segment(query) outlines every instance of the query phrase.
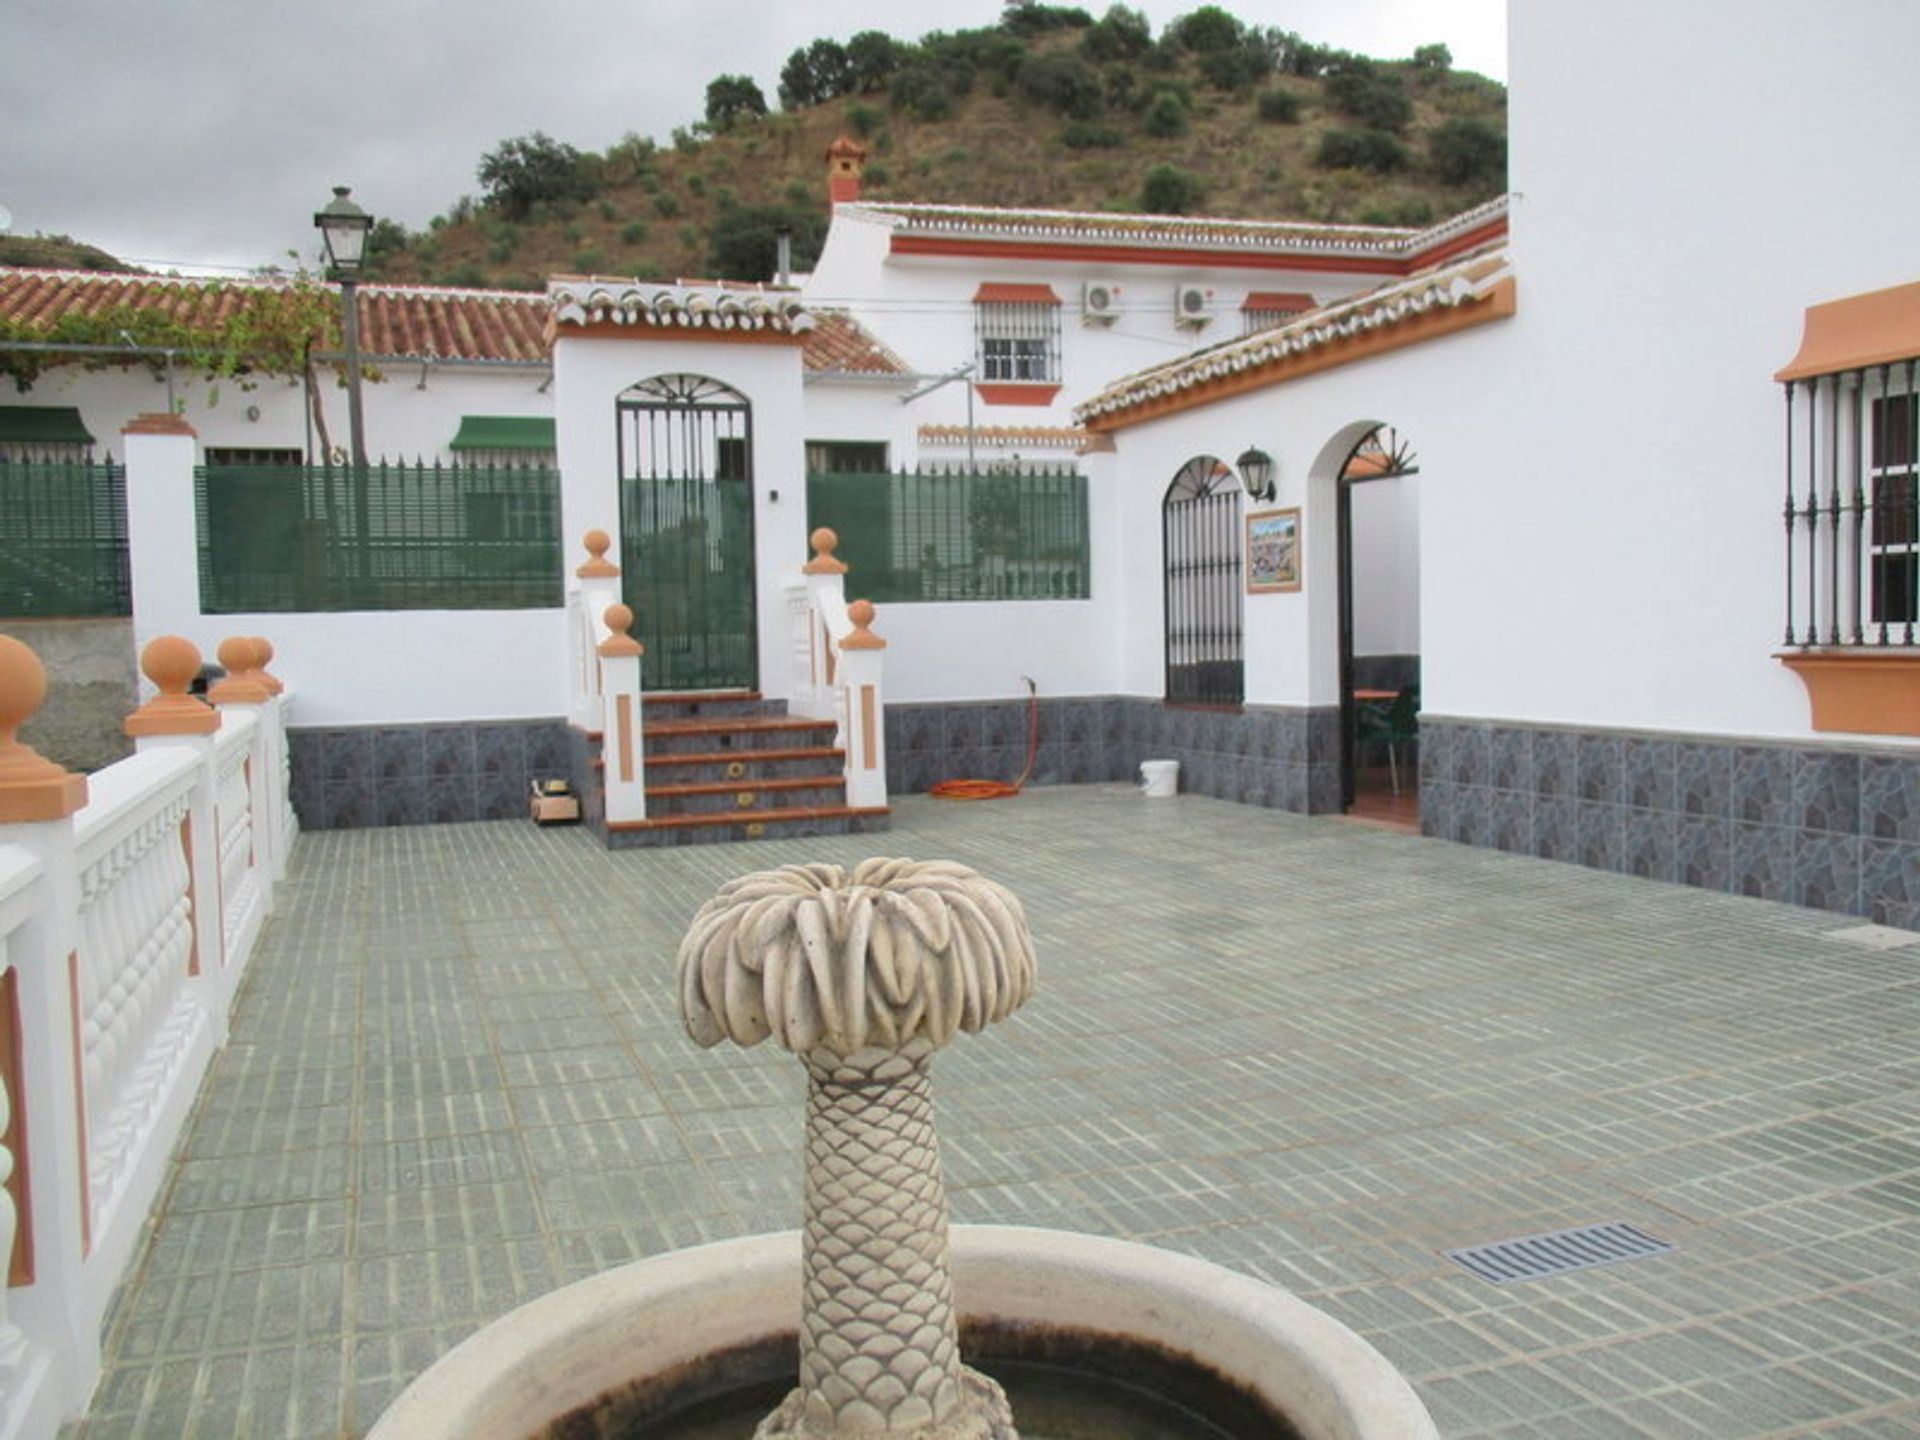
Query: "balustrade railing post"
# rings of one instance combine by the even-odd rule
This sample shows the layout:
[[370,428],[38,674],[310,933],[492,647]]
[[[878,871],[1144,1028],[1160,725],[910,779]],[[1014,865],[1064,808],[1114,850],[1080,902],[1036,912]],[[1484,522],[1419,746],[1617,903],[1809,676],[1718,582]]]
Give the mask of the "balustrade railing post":
[[569,597],[571,721],[589,732],[601,726],[603,706],[602,668],[598,662],[598,648],[609,636],[604,617],[609,607],[622,602],[622,584],[620,568],[605,557],[613,542],[606,531],[596,529],[587,531],[582,540],[589,558],[574,571],[577,583]]
[[257,817],[266,836],[271,879],[276,882],[284,877],[298,827],[291,803],[290,757],[285,726],[290,703],[284,683],[267,669],[274,656],[274,646],[265,637],[252,637],[254,677],[267,689],[271,697],[259,712],[264,733],[263,750],[266,757],[263,775],[267,783],[265,812]]
[[812,690],[810,708],[803,712],[811,718],[835,718],[838,657],[827,617],[843,614],[846,565],[834,555],[839,538],[831,528],[821,527],[812,532],[809,540],[815,554],[802,568],[808,598],[809,622],[809,677]]
[[224,1040],[231,990],[238,977],[230,976],[225,952],[217,802],[218,782],[213,763],[214,741],[222,722],[217,710],[186,692],[203,665],[200,650],[181,636],[162,636],[148,643],[141,654],[142,671],[160,692],[128,716],[123,726],[138,751],[185,748],[194,754],[200,765],[182,824],[181,843],[187,859],[192,944],[189,974],[207,978],[201,989],[203,998],[219,997],[207,1006],[216,1021],[216,1033]]
[[255,720],[246,767],[251,855],[249,866],[259,887],[262,912],[271,908],[273,879],[277,872],[271,815],[276,808],[273,782],[277,773],[270,747],[274,696],[261,667],[265,658],[260,652],[261,643],[251,637],[231,637],[220,644],[217,654],[228,675],[209,690],[209,698],[220,711],[249,715]]
[[40,708],[47,688],[44,668],[27,645],[0,635],[0,844],[19,847],[39,869],[33,915],[7,938],[9,1014],[0,1017],[20,1039],[8,1095],[14,1133],[27,1135],[20,1153],[9,1155],[17,1210],[13,1245],[0,1272],[8,1287],[4,1322],[17,1332],[0,1395],[0,1418],[21,1424],[20,1434],[46,1433],[86,1401],[100,1375],[100,1332],[107,1287],[89,1285],[86,1264],[91,1242],[80,1040],[76,1005],[79,893],[74,816],[88,801],[87,779],[43,758],[16,738],[19,726]]
[[844,694],[845,768],[847,804],[854,807],[875,808],[887,806],[886,762],[882,684],[882,661],[887,642],[870,630],[876,607],[862,598],[848,606],[847,614],[853,628],[840,644],[841,686]]
[[641,724],[642,665],[644,647],[628,633],[635,617],[625,604],[613,604],[603,614],[608,637],[597,645],[597,654],[603,690],[602,745],[606,821],[610,824],[646,819],[645,774]]

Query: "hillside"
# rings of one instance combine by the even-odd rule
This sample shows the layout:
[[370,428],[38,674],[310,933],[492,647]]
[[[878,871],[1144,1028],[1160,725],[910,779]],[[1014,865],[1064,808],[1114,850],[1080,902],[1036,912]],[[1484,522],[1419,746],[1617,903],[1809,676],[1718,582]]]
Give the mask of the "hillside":
[[1117,6],[1096,22],[1084,11],[1014,3],[995,27],[926,36],[913,45],[870,31],[845,43],[822,39],[792,57],[782,74],[783,108],[772,110],[750,77],[718,76],[709,87],[706,120],[676,131],[669,146],[631,135],[602,154],[578,151],[538,133],[507,140],[480,160],[481,198],[465,197],[418,235],[385,221],[375,229],[370,255],[378,279],[515,287],[539,286],[553,272],[766,279],[777,227],[794,230],[797,265],[807,267],[827,221],[823,151],[836,135],[852,135],[869,148],[862,198],[1419,225],[1465,208],[1505,188],[1505,87],[1451,67],[1444,45],[1424,46],[1413,60],[1377,61],[1319,47],[1286,32],[1249,27],[1212,5],[1180,18],[1155,38],[1140,15]]

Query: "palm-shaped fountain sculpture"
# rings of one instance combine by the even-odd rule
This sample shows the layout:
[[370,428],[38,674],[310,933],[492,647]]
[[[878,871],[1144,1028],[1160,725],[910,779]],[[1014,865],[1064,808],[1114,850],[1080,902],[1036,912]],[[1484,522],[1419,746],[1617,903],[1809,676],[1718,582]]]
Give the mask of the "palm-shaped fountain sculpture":
[[701,908],[682,945],[679,958],[683,1020],[697,1043],[753,1045],[769,1037],[804,1060],[809,1075],[799,1387],[758,1427],[757,1438],[897,1436],[933,1440],[1012,1440],[1016,1435],[1005,1396],[996,1382],[961,1365],[951,1287],[947,1206],[932,1116],[930,1060],[958,1029],[975,1032],[1013,1012],[1030,995],[1036,967],[1024,914],[1013,893],[957,863],[871,858],[848,872],[831,865],[796,865],[734,879]]

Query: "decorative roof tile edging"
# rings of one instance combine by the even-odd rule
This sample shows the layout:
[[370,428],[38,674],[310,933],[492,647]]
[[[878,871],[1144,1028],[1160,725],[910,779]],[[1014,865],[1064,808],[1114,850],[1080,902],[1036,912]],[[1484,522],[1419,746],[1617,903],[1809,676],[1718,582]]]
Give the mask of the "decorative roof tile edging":
[[945,242],[992,242],[1048,247],[1085,245],[1153,251],[1171,248],[1235,254],[1322,256],[1381,262],[1378,268],[1390,270],[1449,253],[1453,243],[1482,230],[1504,230],[1509,198],[1503,195],[1424,229],[1238,219],[884,202],[856,202],[839,205],[837,213],[884,224],[895,233],[895,248],[904,252]]
[[957,424],[926,423],[918,427],[917,435],[920,444],[930,446],[963,446],[970,442],[991,447],[1023,447],[1079,450],[1090,440],[1089,432],[1079,427],[1015,426],[983,426],[973,427]]
[[565,277],[551,280],[546,293],[554,326],[589,327],[607,326],[667,330],[701,330],[719,333],[760,334],[768,338],[803,336],[814,328],[814,318],[791,292],[720,284],[674,283]]
[[1112,430],[1411,344],[1515,313],[1514,273],[1504,251],[1495,251],[1349,297],[1277,326],[1125,376],[1075,409],[1074,418],[1092,431]]

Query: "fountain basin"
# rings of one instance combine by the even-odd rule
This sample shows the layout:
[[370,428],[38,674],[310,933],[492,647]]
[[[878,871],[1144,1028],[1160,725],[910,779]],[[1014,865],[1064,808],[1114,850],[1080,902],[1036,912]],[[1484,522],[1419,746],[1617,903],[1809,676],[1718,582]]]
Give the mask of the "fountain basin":
[[[1280,1415],[1303,1440],[1438,1440],[1436,1428],[1410,1385],[1374,1348],[1345,1326],[1283,1291],[1192,1257],[1109,1238],[1021,1227],[954,1226],[952,1232],[955,1290],[963,1325],[982,1325],[999,1334],[1102,1336],[1177,1358]],[[727,1388],[714,1374],[793,1333],[801,1307],[800,1235],[786,1232],[712,1244],[644,1260],[562,1288],[517,1309],[469,1337],[415,1380],[374,1426],[367,1440],[532,1440],[561,1418],[643,1381],[659,1391]]]

